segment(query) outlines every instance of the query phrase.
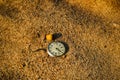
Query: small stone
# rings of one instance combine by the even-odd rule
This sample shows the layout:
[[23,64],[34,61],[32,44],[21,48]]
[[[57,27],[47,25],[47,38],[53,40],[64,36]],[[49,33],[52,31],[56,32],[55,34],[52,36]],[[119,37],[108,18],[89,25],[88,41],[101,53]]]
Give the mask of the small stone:
[[40,37],[40,40],[41,42],[45,41],[46,37],[45,33],[44,35],[43,33]]
[[64,55],[63,54],[62,58],[66,58],[68,56]]
[[113,25],[115,28],[119,28],[120,26],[119,24],[115,23],[113,23]]

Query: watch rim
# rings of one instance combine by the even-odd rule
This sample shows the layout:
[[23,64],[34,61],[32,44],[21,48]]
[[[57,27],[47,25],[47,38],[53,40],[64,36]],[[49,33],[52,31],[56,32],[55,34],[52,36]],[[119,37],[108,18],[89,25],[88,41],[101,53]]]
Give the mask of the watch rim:
[[49,44],[47,48],[47,53],[52,57],[57,57],[61,56],[65,54],[66,50],[65,51],[64,53],[58,56],[56,55],[51,54],[49,50],[49,45],[51,45],[53,43],[57,42],[63,44],[63,45],[65,49],[65,45],[61,42],[59,41],[55,41],[50,43]]

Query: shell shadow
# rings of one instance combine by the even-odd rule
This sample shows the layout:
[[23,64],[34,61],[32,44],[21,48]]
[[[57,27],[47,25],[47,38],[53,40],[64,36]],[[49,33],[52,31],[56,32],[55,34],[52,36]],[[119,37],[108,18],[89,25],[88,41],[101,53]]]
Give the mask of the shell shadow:
[[53,36],[53,40],[54,40],[61,37],[62,35],[62,33],[54,33]]

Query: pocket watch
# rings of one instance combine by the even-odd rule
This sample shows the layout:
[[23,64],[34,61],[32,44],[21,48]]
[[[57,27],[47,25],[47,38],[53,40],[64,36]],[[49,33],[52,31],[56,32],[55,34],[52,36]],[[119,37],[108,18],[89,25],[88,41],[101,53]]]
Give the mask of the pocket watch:
[[55,41],[53,42],[52,42],[48,45],[47,52],[50,56],[55,57],[64,55],[66,51],[65,45],[61,42],[59,41]]

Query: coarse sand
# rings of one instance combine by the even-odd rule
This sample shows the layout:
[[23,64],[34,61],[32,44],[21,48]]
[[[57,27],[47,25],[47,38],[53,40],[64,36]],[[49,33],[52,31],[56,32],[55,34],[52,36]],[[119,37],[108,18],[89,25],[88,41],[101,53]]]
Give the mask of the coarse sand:
[[[120,0],[0,0],[0,80],[120,80]],[[60,37],[55,39],[55,41],[61,41],[66,43],[69,47],[68,52],[64,55],[60,57],[50,57],[46,51],[48,45],[50,41],[45,40],[45,34],[55,34],[59,33],[63,35]]]

